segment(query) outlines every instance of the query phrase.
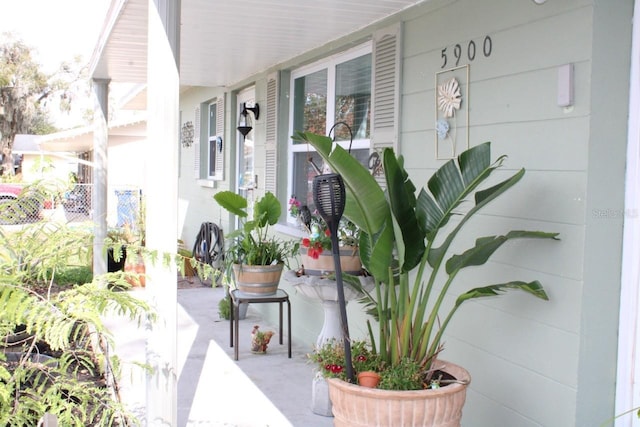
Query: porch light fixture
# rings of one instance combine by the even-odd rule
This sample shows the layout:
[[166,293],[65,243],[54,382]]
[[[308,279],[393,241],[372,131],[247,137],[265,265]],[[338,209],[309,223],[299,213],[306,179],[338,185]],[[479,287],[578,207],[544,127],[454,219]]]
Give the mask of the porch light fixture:
[[254,112],[255,120],[258,120],[260,111],[259,106],[257,103],[252,107],[247,107],[246,103],[242,103],[242,108],[238,122],[237,130],[245,137],[253,128],[251,119],[248,111]]

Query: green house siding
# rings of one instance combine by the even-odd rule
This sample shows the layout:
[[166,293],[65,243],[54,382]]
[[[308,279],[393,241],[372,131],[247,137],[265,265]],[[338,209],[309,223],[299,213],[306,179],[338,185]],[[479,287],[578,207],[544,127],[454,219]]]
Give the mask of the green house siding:
[[[495,181],[521,166],[528,170],[522,181],[503,198],[490,205],[468,227],[473,229],[452,247],[455,252],[465,249],[476,236],[491,235],[513,229],[538,229],[560,233],[561,242],[510,242],[483,268],[466,272],[451,292],[450,300],[471,286],[513,279],[539,279],[548,291],[550,302],[537,301],[519,293],[467,304],[450,324],[442,357],[467,367],[473,377],[464,411],[463,426],[598,426],[614,415],[622,230],[623,212],[631,32],[632,0],[600,1],[548,1],[540,6],[531,1],[434,0],[357,31],[354,35],[309,52],[227,89],[225,144],[227,178],[213,188],[197,189],[189,181],[188,160],[183,153],[180,191],[190,192],[188,198],[205,197],[199,206],[207,212],[189,218],[198,225],[204,217],[217,221],[220,215],[209,196],[219,189],[232,188],[235,132],[234,92],[255,83],[257,103],[267,105],[267,76],[278,76],[276,194],[286,207],[287,161],[289,75],[291,70],[372,37],[377,30],[402,22],[399,140],[398,145],[414,182],[420,187],[443,162],[435,157],[435,74],[450,67],[460,44],[460,65],[469,64],[469,96],[463,95],[463,108],[468,107],[469,140],[471,145],[491,140],[493,156],[509,155],[503,170],[496,173]],[[322,322],[321,306],[296,294],[291,285],[283,281],[280,285],[292,293],[294,340],[314,344]],[[560,108],[557,103],[559,66],[573,64],[574,105]],[[268,171],[265,121],[256,122],[256,166],[260,190]],[[365,337],[364,314],[358,302],[350,302],[348,309],[351,335]],[[186,112],[217,94],[199,89],[182,98],[183,121],[191,120]],[[466,138],[463,129],[456,135],[459,147]],[[470,44],[475,45],[475,57],[469,61]],[[276,320],[276,311],[264,311],[265,315]],[[444,48],[449,64],[442,69]]]

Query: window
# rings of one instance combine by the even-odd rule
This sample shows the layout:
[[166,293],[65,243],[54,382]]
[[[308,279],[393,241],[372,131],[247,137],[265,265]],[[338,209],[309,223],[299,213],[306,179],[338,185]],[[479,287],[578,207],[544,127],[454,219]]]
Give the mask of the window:
[[[367,43],[356,48],[295,71],[291,75],[291,91],[293,95],[291,103],[291,134],[297,131],[307,131],[332,136],[339,144],[366,165],[369,154],[371,125],[371,44]],[[312,185],[313,179],[322,167],[322,160],[312,147],[302,143],[291,141],[289,150],[292,174],[290,178],[290,194],[295,195],[302,204],[313,205]]]
[[194,133],[194,147],[195,151],[194,162],[194,170],[196,179],[207,186],[211,186],[206,182],[224,180],[224,143],[223,145],[225,100],[223,95],[200,104],[195,108]]
[[208,130],[208,164],[207,168],[208,174],[208,178],[214,178],[216,175],[216,156],[217,154],[216,143],[218,131],[217,130],[217,103],[209,103]]

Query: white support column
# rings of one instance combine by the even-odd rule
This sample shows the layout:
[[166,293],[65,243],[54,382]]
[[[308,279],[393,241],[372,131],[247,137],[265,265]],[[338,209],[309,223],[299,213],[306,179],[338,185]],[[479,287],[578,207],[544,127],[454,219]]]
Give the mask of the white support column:
[[93,272],[96,277],[107,272],[106,256],[104,252],[104,243],[107,233],[107,180],[108,172],[107,168],[108,158],[107,154],[108,140],[108,102],[109,80],[103,79],[93,79],[94,105],[93,160],[94,164],[92,174],[93,185],[92,190],[92,211],[94,226],[93,261]]
[[637,409],[640,405],[640,355],[637,350],[640,340],[640,264],[640,184],[640,99],[640,3],[636,2],[634,7],[631,58],[627,160],[623,247],[618,350],[618,359],[616,389],[616,400],[615,415],[626,414],[616,419],[615,427],[630,427],[637,424]]
[[148,426],[177,426],[177,366],[176,343],[177,305],[177,271],[175,265],[164,266],[162,260],[163,254],[175,254],[177,250],[177,201],[179,110],[179,76],[176,58],[178,42],[179,0],[149,0],[148,36],[147,101],[148,109],[147,138],[146,183],[146,245],[148,250],[159,252],[158,262],[146,262],[147,283],[146,292],[150,302],[157,312],[157,322],[150,327],[147,342],[147,362],[155,372],[147,374],[146,422]]

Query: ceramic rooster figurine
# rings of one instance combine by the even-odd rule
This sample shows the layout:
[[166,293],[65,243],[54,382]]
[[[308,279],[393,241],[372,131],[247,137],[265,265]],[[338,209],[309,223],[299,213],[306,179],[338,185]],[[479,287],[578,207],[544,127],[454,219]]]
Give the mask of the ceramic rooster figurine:
[[269,331],[263,332],[259,330],[259,325],[254,325],[251,334],[251,351],[255,353],[266,353],[267,347],[270,341],[271,337],[275,334],[273,331]]

